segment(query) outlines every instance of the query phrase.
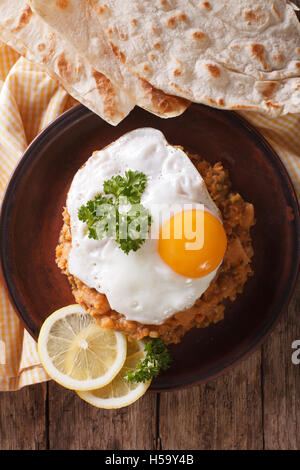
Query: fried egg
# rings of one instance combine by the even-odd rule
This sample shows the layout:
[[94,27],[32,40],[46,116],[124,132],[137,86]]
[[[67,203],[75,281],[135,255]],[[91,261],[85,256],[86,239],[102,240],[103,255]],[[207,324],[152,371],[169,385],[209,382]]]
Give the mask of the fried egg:
[[[106,295],[112,309],[124,315],[127,319],[146,324],[161,324],[175,313],[190,308],[209,286],[222,262],[226,247],[226,237],[219,211],[209,194],[203,179],[186,154],[182,149],[169,144],[161,132],[152,128],[140,128],[126,134],[102,150],[94,152],[83,167],[77,172],[72,182],[67,199],[67,207],[70,217],[72,244],[68,260],[69,272],[88,286]],[[103,191],[103,183],[113,176],[119,175],[123,176],[127,170],[143,172],[147,177],[147,184],[140,203],[149,210],[152,220],[149,236],[141,247],[135,252],[124,253],[114,239],[109,238],[98,240],[88,238],[87,225],[78,219],[78,209]]]

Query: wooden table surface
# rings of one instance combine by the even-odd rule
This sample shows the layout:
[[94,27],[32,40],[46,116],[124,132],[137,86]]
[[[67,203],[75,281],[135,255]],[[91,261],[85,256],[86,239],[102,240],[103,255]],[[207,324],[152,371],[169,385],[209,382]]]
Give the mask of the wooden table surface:
[[227,374],[207,384],[182,390],[157,394],[149,392],[137,402],[129,407],[115,411],[97,409],[80,400],[75,393],[64,389],[52,381],[28,387],[16,392],[0,392],[0,449],[149,449],[183,449],[300,449],[300,366],[292,363],[292,342],[300,339],[300,278],[292,298],[280,322],[261,347],[248,358]]

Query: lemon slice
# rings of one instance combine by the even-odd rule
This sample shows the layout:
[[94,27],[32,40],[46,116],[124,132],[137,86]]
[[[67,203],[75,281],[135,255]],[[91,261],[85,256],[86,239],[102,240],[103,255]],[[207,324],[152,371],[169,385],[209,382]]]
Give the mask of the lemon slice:
[[76,304],[65,307],[56,311],[45,320],[40,332],[38,342],[38,350],[41,361],[46,371],[52,379],[67,388],[75,390],[89,390],[104,386],[113,380],[121,369],[126,358],[127,344],[125,335],[113,330],[101,328],[95,321],[81,306]]
[[151,380],[145,383],[128,383],[124,378],[124,377],[128,369],[134,369],[140,361],[144,359],[145,355],[144,350],[145,345],[142,341],[128,340],[127,343],[127,355],[126,360],[122,368],[113,381],[104,387],[89,391],[77,391],[78,395],[85,401],[94,406],[100,408],[113,409],[125,407],[133,403],[141,397],[147,390],[151,382]]

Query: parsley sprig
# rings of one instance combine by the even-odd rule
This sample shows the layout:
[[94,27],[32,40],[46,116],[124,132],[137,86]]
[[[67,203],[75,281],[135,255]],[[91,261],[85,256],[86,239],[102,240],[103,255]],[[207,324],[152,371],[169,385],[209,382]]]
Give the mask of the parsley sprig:
[[118,175],[113,177],[109,180],[104,182],[103,188],[105,194],[110,194],[114,195],[116,199],[116,203],[119,203],[120,197],[127,197],[128,201],[132,204],[138,204],[145,189],[147,181],[147,177],[144,173],[136,171],[129,170],[125,172],[125,177]]
[[[147,178],[144,173],[136,171],[129,170],[125,172],[125,176],[117,175],[104,182],[103,187],[103,191],[106,196],[102,194],[97,195],[94,199],[87,202],[86,205],[81,206],[78,212],[78,219],[88,224],[88,237],[94,239],[102,239],[108,237],[114,238],[122,250],[127,254],[131,251],[137,251],[145,241],[151,221],[151,217],[147,209],[140,203],[141,197],[145,189],[147,182]],[[128,211],[119,210],[129,205],[130,206]]]
[[159,338],[155,339],[151,338],[145,345],[145,350],[146,354],[144,359],[137,365],[135,370],[128,370],[125,376],[126,380],[131,383],[141,382],[145,382],[157,376],[161,372],[166,370],[170,367],[172,360],[169,352],[163,340]]

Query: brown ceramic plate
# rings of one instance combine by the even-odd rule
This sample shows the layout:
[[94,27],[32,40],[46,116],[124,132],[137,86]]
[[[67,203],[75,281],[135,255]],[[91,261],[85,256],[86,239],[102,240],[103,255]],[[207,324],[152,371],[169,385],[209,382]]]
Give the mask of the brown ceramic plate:
[[234,303],[228,303],[224,321],[204,329],[194,329],[188,333],[180,344],[171,347],[174,360],[172,368],[153,382],[152,389],[161,390],[190,385],[214,378],[251,352],[262,340],[271,329],[286,305],[294,285],[299,265],[299,211],[293,187],[285,170],[276,154],[256,130],[234,113],[221,111],[199,105],[192,105],[181,117],[166,120],[156,117],[140,109],[136,109],[117,127],[110,126],[83,106],[78,106],[67,112],[55,121],[37,137],[27,150],[12,176],[3,202],[0,226],[0,251],[3,273],[13,305],[30,333],[37,338],[41,325],[48,315],[58,308],[74,302],[67,279],[55,265],[55,249],[62,223],[61,215],[69,185],[75,173],[94,150],[102,148],[126,132],[138,127],[149,126],[160,129],[171,144],[183,145],[185,149],[199,154],[212,163],[221,160],[230,173],[233,186],[246,200],[254,203],[257,223],[252,232],[255,251],[253,266],[256,275],[247,282],[244,292]]

